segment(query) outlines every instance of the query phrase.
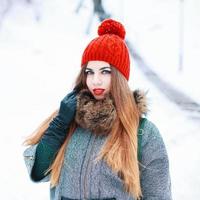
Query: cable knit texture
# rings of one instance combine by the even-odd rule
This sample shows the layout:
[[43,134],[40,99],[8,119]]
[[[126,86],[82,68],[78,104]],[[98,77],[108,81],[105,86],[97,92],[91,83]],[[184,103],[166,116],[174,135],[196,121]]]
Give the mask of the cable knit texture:
[[82,66],[88,63],[87,62],[96,60],[103,61],[107,62],[113,66],[122,73],[127,80],[129,79],[130,69],[130,64],[129,51],[124,39],[125,39],[125,34],[126,34],[124,26],[119,22],[112,19],[107,19],[102,22],[98,28],[98,32],[99,36],[94,39],[88,44],[83,53],[82,57],[81,66]]

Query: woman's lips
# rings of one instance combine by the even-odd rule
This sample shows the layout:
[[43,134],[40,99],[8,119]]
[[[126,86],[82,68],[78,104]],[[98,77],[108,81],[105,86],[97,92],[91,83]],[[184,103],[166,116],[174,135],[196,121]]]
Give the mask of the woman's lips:
[[102,93],[106,90],[105,89],[97,88],[95,89],[93,89],[93,91],[95,95],[99,95],[104,94]]

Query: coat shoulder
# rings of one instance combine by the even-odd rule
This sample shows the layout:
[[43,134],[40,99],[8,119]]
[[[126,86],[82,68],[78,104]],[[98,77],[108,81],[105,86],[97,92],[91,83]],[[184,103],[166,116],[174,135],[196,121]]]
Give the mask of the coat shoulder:
[[161,139],[162,141],[162,136],[160,132],[160,131],[155,123],[146,118],[146,120],[145,120],[142,132],[143,136],[143,143],[145,143],[149,141],[150,140],[159,140]]
[[165,143],[161,134],[157,126],[151,121],[147,119],[143,127],[142,136],[141,148],[142,155],[142,159],[143,163],[147,164],[152,161],[158,159],[163,158],[168,159],[167,151],[166,148]]

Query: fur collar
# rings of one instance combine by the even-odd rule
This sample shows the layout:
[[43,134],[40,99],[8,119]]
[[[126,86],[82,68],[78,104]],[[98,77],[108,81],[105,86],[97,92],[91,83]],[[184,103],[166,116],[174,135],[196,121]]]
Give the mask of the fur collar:
[[149,110],[148,111],[147,98],[146,96],[147,94],[148,93],[141,90],[137,89],[138,90],[134,90],[133,93],[134,98],[138,108],[138,110],[140,114],[140,116],[144,115],[148,115],[147,114]]
[[[84,128],[88,129],[94,133],[102,135],[108,134],[110,132],[114,122],[116,118],[116,111],[113,102],[112,98],[108,95],[102,100],[96,100],[91,93],[86,89],[82,89],[77,96],[77,109],[75,119],[76,123],[80,125],[83,129]],[[137,90],[136,89],[133,93],[134,98],[138,108],[140,115],[140,116],[145,115],[146,115],[147,111],[146,95],[143,91]]]

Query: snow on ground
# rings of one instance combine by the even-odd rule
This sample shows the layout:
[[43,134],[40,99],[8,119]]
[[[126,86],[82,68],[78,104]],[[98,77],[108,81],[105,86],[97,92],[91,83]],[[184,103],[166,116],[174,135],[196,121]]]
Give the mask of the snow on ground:
[[[79,70],[81,53],[86,44],[96,35],[97,19],[93,19],[90,35],[86,36],[85,32],[92,7],[89,0],[85,0],[84,7],[80,10],[79,15],[75,15],[75,11],[78,1],[54,1],[43,1],[43,6],[39,8],[40,22],[35,21],[35,12],[31,6],[15,5],[10,13],[4,20],[0,30],[0,81],[1,101],[0,108],[2,113],[1,118],[1,126],[0,155],[2,159],[0,170],[1,184],[1,197],[7,200],[48,199],[49,187],[48,183],[42,184],[35,184],[30,181],[24,164],[22,155],[24,148],[21,144],[26,136],[34,131],[37,126],[52,112],[59,106],[59,102],[72,87],[75,77]],[[112,11],[115,18],[122,20],[127,28],[127,35],[134,43],[144,57],[159,74],[166,78],[177,87],[191,95],[194,99],[199,100],[199,95],[196,85],[198,81],[195,74],[199,74],[196,66],[190,65],[193,61],[198,66],[198,38],[188,31],[187,50],[187,58],[182,75],[176,74],[177,64],[177,57],[175,52],[178,48],[177,41],[178,34],[175,29],[177,22],[174,18],[179,4],[173,1],[160,1],[152,0],[147,2],[141,1],[133,1],[132,3],[128,0],[114,4],[110,1],[106,1],[107,9]],[[200,199],[199,189],[200,177],[198,170],[200,164],[199,131],[199,125],[188,118],[186,113],[178,109],[176,105],[170,102],[144,77],[136,63],[132,60],[130,84],[132,88],[138,88],[149,90],[148,95],[150,111],[149,118],[158,126],[166,144],[169,153],[173,195],[175,200]],[[199,4],[192,1],[195,6],[194,10],[198,9]],[[194,28],[198,28],[193,20]]]

